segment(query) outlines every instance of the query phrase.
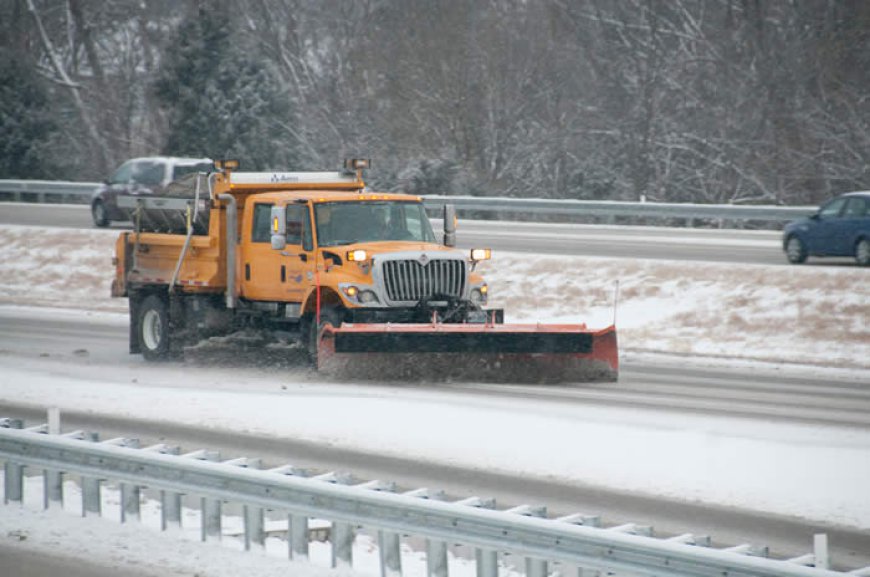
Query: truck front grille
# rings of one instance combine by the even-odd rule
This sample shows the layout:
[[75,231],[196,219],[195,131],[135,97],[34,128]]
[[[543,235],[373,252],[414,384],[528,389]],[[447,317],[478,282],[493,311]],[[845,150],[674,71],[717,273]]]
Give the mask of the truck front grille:
[[383,275],[387,298],[391,301],[411,301],[418,302],[423,299],[429,299],[433,297],[451,297],[458,298],[463,296],[466,279],[466,267],[464,261],[456,259],[434,259],[423,265],[415,260],[391,260],[383,262]]

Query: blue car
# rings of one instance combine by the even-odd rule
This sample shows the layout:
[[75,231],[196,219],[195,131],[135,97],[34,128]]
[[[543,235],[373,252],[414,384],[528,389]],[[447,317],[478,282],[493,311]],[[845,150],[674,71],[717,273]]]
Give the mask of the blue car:
[[788,259],[793,264],[802,263],[810,256],[825,256],[854,257],[857,263],[864,266],[870,265],[870,190],[843,194],[822,205],[818,212],[806,218],[791,222],[784,229],[783,248]]

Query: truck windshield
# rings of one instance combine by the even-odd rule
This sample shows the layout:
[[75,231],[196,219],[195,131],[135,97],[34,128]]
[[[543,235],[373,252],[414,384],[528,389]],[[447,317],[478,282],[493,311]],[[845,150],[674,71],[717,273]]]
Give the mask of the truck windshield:
[[422,203],[407,201],[373,201],[367,202],[351,201],[345,202],[319,203],[315,205],[315,214],[318,242],[319,246],[332,246],[366,242],[389,241],[405,241],[436,242],[435,237],[427,217]]

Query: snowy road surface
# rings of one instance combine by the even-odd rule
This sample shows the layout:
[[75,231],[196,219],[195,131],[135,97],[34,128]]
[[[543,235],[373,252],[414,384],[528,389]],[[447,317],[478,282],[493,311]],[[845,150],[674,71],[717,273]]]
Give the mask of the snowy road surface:
[[[503,255],[486,266],[496,305],[505,307],[514,320],[605,322],[612,317],[613,280],[620,280],[620,345],[625,363],[619,385],[565,388],[377,386],[322,382],[304,372],[260,368],[253,363],[239,367],[150,365],[126,353],[125,301],[107,298],[113,232],[0,226],[0,403],[40,414],[49,403],[77,416],[122,429],[148,422],[142,435],[169,435],[279,460],[301,454],[313,464],[356,470],[342,463],[369,464],[373,474],[410,468],[424,478],[439,470],[454,480],[451,492],[501,490],[508,501],[544,503],[559,511],[609,514],[614,521],[656,524],[656,530],[710,532],[720,542],[747,539],[783,551],[806,552],[813,531],[827,531],[840,561],[857,567],[870,551],[870,504],[865,487],[870,474],[870,435],[866,422],[870,364],[870,291],[865,270],[852,267],[810,268],[684,264],[668,261]],[[646,362],[664,351],[675,360],[657,369]],[[724,368],[711,372],[703,366],[711,362]]]
[[864,482],[870,475],[870,428],[856,416],[870,411],[870,394],[860,372],[820,370],[797,376],[785,368],[756,365],[735,373],[687,368],[628,366],[619,384],[570,387],[505,387],[486,385],[360,385],[323,382],[303,369],[263,368],[253,365],[218,368],[177,363],[151,365],[126,352],[124,316],[114,314],[0,307],[3,383],[0,406],[30,407],[37,418],[48,402],[93,424],[109,424],[106,433],[178,440],[188,449],[217,448],[304,466],[335,467],[372,478],[387,478],[409,486],[436,486],[462,497],[473,491],[497,495],[504,501],[546,503],[554,514],[577,512],[604,514],[606,524],[635,522],[655,525],[660,532],[712,533],[719,543],[751,538],[782,551],[799,553],[814,531],[838,533],[831,543],[843,557],[870,550],[870,507]]

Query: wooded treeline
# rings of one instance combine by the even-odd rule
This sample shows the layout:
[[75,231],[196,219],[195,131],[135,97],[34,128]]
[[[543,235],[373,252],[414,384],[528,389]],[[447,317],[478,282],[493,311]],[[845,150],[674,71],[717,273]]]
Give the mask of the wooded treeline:
[[0,5],[0,178],[103,179],[126,158],[158,154],[239,158],[246,169],[334,170],[349,155],[373,158],[368,181],[377,188],[427,193],[598,199],[712,202],[814,203],[841,191],[870,188],[870,3],[863,0],[210,0],[5,0]]

